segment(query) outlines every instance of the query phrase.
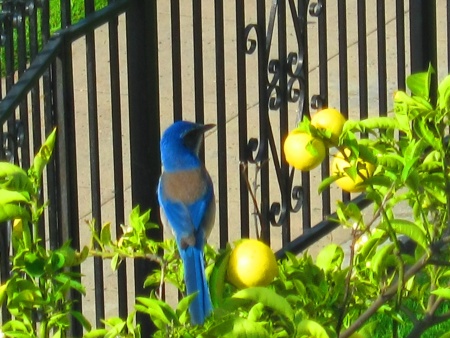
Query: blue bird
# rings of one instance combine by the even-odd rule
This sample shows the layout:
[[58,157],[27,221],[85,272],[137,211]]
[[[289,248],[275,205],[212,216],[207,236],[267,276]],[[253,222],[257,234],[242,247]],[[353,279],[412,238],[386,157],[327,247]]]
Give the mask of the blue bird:
[[210,129],[215,125],[205,125],[184,121],[178,121],[173,124],[164,132],[160,142],[161,156],[163,171],[159,181],[158,196],[163,218],[165,217],[175,236],[179,252],[184,265],[184,276],[188,295],[198,292],[189,307],[192,325],[203,324],[205,319],[212,312],[212,305],[205,273],[203,249],[207,238],[211,232],[215,216],[215,201],[213,187],[211,179],[203,164],[197,156],[206,131]]

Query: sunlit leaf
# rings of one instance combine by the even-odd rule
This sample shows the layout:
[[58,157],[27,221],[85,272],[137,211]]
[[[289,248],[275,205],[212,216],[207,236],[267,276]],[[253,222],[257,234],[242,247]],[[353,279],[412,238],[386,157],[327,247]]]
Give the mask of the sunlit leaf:
[[438,87],[438,102],[437,102],[439,109],[444,110],[450,110],[450,75],[448,75],[441,81]]
[[[412,239],[426,251],[428,251],[428,248],[426,235],[422,229],[415,223],[408,220],[400,219],[393,219],[388,222],[392,228],[397,234],[401,234],[406,236]],[[386,222],[379,224],[379,228],[387,230],[388,224]]]
[[378,275],[376,276],[381,276],[386,270],[386,265],[388,261],[387,256],[391,255],[395,247],[396,246],[392,243],[382,247],[377,250],[373,257],[370,261],[370,268]]
[[211,298],[214,307],[218,307],[221,302],[223,298],[223,294],[225,289],[225,283],[228,265],[229,260],[231,252],[231,248],[227,248],[224,252],[217,257],[214,266],[213,270],[210,276],[209,282],[209,286]]
[[438,288],[438,289],[431,291],[431,293],[438,296],[446,299],[450,299],[450,288]]
[[51,157],[56,141],[56,127],[42,145],[39,151],[34,158],[33,164],[30,170],[34,172],[36,179],[40,180],[42,174],[45,167],[48,163]]
[[309,320],[305,319],[300,322],[297,327],[297,336],[302,337],[302,336],[318,338],[329,338],[329,337],[326,331],[323,326],[322,326],[318,323],[312,320]]
[[334,182],[340,178],[341,177],[337,175],[333,175],[328,177],[327,176],[324,180],[323,179],[319,185],[318,190],[318,192],[319,194],[323,192],[326,189]]
[[427,72],[421,72],[412,74],[406,78],[406,83],[408,88],[414,96],[415,95],[420,96],[426,99],[428,99],[430,95],[429,91],[431,82],[431,77],[434,72],[433,67],[432,69],[431,64]]
[[291,320],[293,319],[294,312],[290,305],[285,298],[279,295],[274,291],[268,288],[262,287],[254,287],[245,289],[239,291],[232,296],[234,298],[244,299],[251,300],[255,302],[259,302],[272,309]]
[[336,269],[340,269],[341,266],[344,259],[344,253],[343,249],[339,246],[335,244],[329,244],[324,248],[320,251],[316,259],[316,265],[325,271],[332,271]]

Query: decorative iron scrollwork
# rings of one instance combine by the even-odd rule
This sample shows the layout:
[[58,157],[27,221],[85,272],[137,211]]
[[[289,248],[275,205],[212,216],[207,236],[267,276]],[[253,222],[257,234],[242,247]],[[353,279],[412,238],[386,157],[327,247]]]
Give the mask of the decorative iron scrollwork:
[[[267,113],[262,105],[266,104],[267,109],[271,112],[279,111],[289,103],[297,103],[297,120],[300,121],[305,113],[308,113],[307,100],[307,71],[305,66],[307,37],[306,32],[307,17],[308,12],[311,16],[318,17],[323,13],[323,1],[318,1],[307,4],[302,3],[302,8],[298,8],[293,0],[287,0],[281,4],[278,0],[273,2],[268,19],[266,36],[260,36],[262,29],[256,24],[250,24],[245,27],[245,36],[246,42],[245,51],[247,55],[254,54],[258,48],[264,48],[265,58],[260,57],[259,62],[266,62],[267,77],[267,102],[260,102],[260,123],[267,123],[267,135],[260,135],[259,139],[253,137],[249,139],[247,146],[248,154],[247,158],[250,163],[261,162],[267,159],[260,156],[265,153],[263,147],[269,144],[280,189],[280,202],[273,202],[268,211],[268,218],[273,226],[285,226],[288,222],[289,214],[298,212],[302,208],[304,192],[301,186],[294,184],[294,177],[296,173],[294,169],[287,169],[287,165],[283,160],[282,151],[276,148],[269,117],[265,117]],[[276,20],[283,16],[283,23],[288,15],[292,21],[295,32],[296,50],[287,52],[283,59],[273,57],[269,58]],[[324,100],[317,95],[311,99],[313,108],[322,107]],[[258,71],[265,69],[264,65],[260,65]]]
[[1,155],[2,159],[12,163],[16,163],[18,159],[17,158],[18,149],[23,146],[25,138],[25,132],[23,124],[20,120],[14,120],[14,128],[2,133],[2,153]]
[[323,6],[323,2],[321,1],[317,1],[319,2],[314,2],[310,3],[309,10],[309,14],[312,16],[317,17],[321,15],[322,14]]

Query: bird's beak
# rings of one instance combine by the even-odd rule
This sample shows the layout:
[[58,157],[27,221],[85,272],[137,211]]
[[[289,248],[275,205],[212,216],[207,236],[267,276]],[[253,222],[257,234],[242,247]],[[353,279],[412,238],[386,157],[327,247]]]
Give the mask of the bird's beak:
[[203,132],[204,133],[209,130],[217,126],[215,125],[217,124],[206,124],[202,126],[201,129]]

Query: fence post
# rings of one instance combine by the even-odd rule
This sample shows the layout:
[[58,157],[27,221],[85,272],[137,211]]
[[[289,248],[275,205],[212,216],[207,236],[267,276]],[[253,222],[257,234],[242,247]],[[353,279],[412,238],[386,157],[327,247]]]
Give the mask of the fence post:
[[[58,243],[49,243],[53,247],[58,247],[70,240],[71,246],[78,250],[80,249],[78,210],[77,177],[75,130],[75,121],[72,54],[71,44],[63,40],[63,45],[54,63],[52,71],[53,79],[53,95],[56,124],[58,127],[58,131],[54,162],[57,169],[57,192],[58,196],[57,201],[58,229],[50,229],[50,237],[60,242]],[[71,318],[72,322],[67,336],[74,337],[81,337],[83,333],[83,328],[75,318]],[[81,299],[81,295],[73,289],[70,293],[70,297],[74,302],[73,306],[75,310],[82,312]],[[80,266],[75,266],[71,268],[73,272],[80,273]]]
[[[410,37],[411,59],[411,73],[422,72],[428,69],[429,64],[431,64],[437,75],[437,49],[436,26],[436,2],[427,0],[410,0]],[[430,93],[435,93],[437,84],[437,76],[432,77],[431,89]],[[430,99],[435,102],[435,96]]]
[[[133,0],[126,15],[129,108],[132,201],[133,206],[140,205],[141,210],[152,209],[152,221],[159,223],[159,211],[156,192],[161,169],[160,164],[159,142],[160,136],[159,97],[157,19],[157,0]],[[135,288],[136,296],[149,295],[149,291],[143,288],[144,280],[151,270],[159,267],[154,263],[142,260],[135,260]],[[148,336],[154,329],[153,323],[149,320],[148,316],[138,313],[137,321],[141,326],[143,336]],[[152,231],[149,235],[157,239],[162,238],[162,231]]]

